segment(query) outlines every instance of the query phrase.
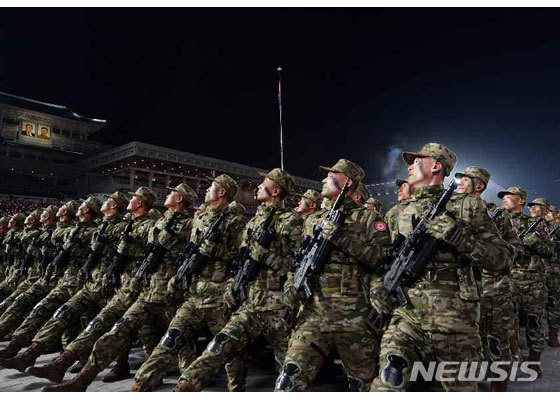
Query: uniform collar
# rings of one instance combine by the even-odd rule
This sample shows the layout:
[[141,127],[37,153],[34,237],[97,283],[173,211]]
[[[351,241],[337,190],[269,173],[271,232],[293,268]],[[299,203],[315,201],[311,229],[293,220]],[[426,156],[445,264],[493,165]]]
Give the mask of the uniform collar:
[[417,199],[421,198],[430,197],[434,197],[440,195],[444,190],[443,184],[439,184],[441,185],[433,185],[417,188],[415,188],[414,195],[413,193],[412,197]]

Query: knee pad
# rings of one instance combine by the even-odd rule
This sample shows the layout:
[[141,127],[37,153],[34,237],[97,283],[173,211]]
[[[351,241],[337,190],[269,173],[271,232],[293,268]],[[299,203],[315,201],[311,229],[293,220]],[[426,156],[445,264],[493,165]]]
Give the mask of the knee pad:
[[39,311],[43,306],[43,302],[41,301],[35,305],[29,315],[30,317],[34,317],[38,315]]
[[528,322],[528,327],[534,329],[538,328],[539,324],[538,318],[536,315],[532,314],[528,314],[527,316]]
[[348,377],[348,387],[350,392],[359,392],[363,386],[363,382],[359,379],[352,377]]
[[12,303],[13,306],[14,304],[14,306],[20,302],[26,297],[25,294],[26,293],[22,293],[20,294],[16,297]]
[[408,366],[407,361],[399,355],[391,354],[386,357],[389,362],[386,366],[381,373],[381,377],[384,382],[392,387],[397,388],[402,388],[404,384],[404,371]]
[[124,324],[126,321],[127,320],[123,317],[122,317],[113,325],[110,331],[111,334],[115,334],[118,330],[120,326]]
[[299,375],[301,371],[299,367],[295,364],[289,361],[283,368],[281,372],[276,381],[275,390],[279,391],[288,392],[292,391],[294,388],[294,379]]
[[89,334],[90,334],[98,329],[101,325],[102,321],[100,317],[95,317],[87,326],[84,331]]
[[487,338],[488,349],[491,358],[494,357],[499,357],[501,354],[502,348],[501,350],[500,344],[500,340],[494,336],[488,335]]
[[214,354],[218,354],[222,352],[225,344],[229,339],[229,337],[226,333],[220,332],[212,339],[212,340],[208,345],[206,350]]
[[53,318],[58,321],[66,321],[69,317],[69,309],[68,305],[64,304],[60,307],[59,307],[53,315]]
[[547,307],[550,308],[554,308],[556,305],[556,301],[555,297],[551,296],[548,296]]
[[182,334],[182,330],[176,327],[169,327],[166,333],[163,337],[159,343],[161,347],[167,351],[173,351],[177,346]]

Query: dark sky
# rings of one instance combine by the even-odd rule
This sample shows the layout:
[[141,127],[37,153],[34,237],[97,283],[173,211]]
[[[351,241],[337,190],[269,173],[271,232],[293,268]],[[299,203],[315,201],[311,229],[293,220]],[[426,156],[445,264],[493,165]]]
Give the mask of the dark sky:
[[[0,25],[0,90],[68,106],[81,114],[111,120],[111,124],[93,138],[113,145],[138,140],[264,168],[278,166],[277,65],[283,65],[284,122],[287,170],[302,177],[319,178],[318,165],[331,164],[343,156],[364,165],[369,183],[392,178],[381,170],[390,146],[416,150],[426,141],[441,141],[459,154],[458,170],[470,164],[488,167],[497,186],[522,185],[529,191],[529,197],[546,196],[560,204],[560,173],[557,154],[560,123],[560,11],[551,9],[196,9],[35,9],[15,10],[3,9]],[[401,176],[405,176],[405,164],[401,164]]]

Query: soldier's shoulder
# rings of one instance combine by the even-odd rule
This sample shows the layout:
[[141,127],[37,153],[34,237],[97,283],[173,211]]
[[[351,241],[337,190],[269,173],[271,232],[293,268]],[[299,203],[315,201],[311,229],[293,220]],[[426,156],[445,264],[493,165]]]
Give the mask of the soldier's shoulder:
[[288,208],[284,208],[279,212],[277,217],[279,221],[282,221],[282,223],[303,223],[303,218],[300,213],[294,211]]

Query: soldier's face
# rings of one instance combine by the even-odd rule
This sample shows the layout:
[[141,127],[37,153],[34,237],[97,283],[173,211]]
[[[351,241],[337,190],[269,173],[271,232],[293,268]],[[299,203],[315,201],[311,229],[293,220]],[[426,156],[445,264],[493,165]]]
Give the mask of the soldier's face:
[[463,193],[472,194],[474,189],[473,182],[471,178],[464,176],[461,179],[457,189],[458,193]]
[[430,180],[433,174],[431,171],[437,161],[429,157],[417,157],[413,162],[408,168],[408,182],[413,185]]
[[406,182],[399,186],[398,193],[398,202],[400,202],[404,200],[409,199],[411,195],[410,185]]
[[546,207],[539,205],[534,205],[530,207],[529,210],[531,217],[546,217],[544,216],[548,213],[548,209]]
[[14,218],[13,217],[9,220],[8,227],[10,229],[12,229],[16,227],[16,222]]
[[68,211],[66,205],[62,205],[58,210],[56,214],[56,217],[59,218],[63,217],[67,212]]
[[111,198],[108,198],[102,205],[101,209],[100,211],[105,215],[111,214],[117,211],[117,205],[115,201]]
[[322,189],[321,196],[332,200],[340,193],[345,183],[348,178],[342,173],[329,171],[327,175],[322,182]]
[[50,216],[51,214],[44,210],[40,217],[40,222],[43,224],[48,224],[46,223],[50,222]]
[[513,210],[521,206],[523,201],[519,195],[507,194],[503,197],[502,202],[502,207],[507,210]]
[[221,195],[223,196],[223,188],[218,184],[214,181],[211,185],[206,191],[205,196],[205,203],[210,205],[211,204],[219,200]]
[[310,208],[310,204],[309,206],[310,201],[306,198],[305,197],[301,197],[298,203],[298,208],[297,208],[299,212],[304,213]]
[[371,203],[365,203],[365,208],[370,209],[368,210],[373,210],[375,209],[375,205]]
[[363,200],[362,195],[356,192],[352,194],[352,198],[355,203],[359,205],[363,205]]
[[554,220],[555,219],[554,214],[555,213],[552,213],[549,209],[548,211],[545,215],[544,217],[546,221],[550,221],[549,222]]
[[129,202],[128,207],[127,205],[127,210],[133,212],[137,210],[141,205],[141,200],[138,196],[134,195],[133,196]]
[[166,198],[164,205],[166,207],[173,207],[178,205],[183,199],[183,197],[176,191],[171,191]]
[[278,194],[279,190],[277,186],[273,181],[268,178],[264,178],[263,182],[258,186],[256,198],[259,201],[266,201],[272,199],[274,194]]
[[82,222],[86,221],[90,212],[90,210],[86,203],[84,202],[83,202],[78,209],[76,215],[79,219]]
[[24,222],[25,226],[30,227],[35,225],[37,221],[35,216],[29,215],[28,215],[25,220]]

